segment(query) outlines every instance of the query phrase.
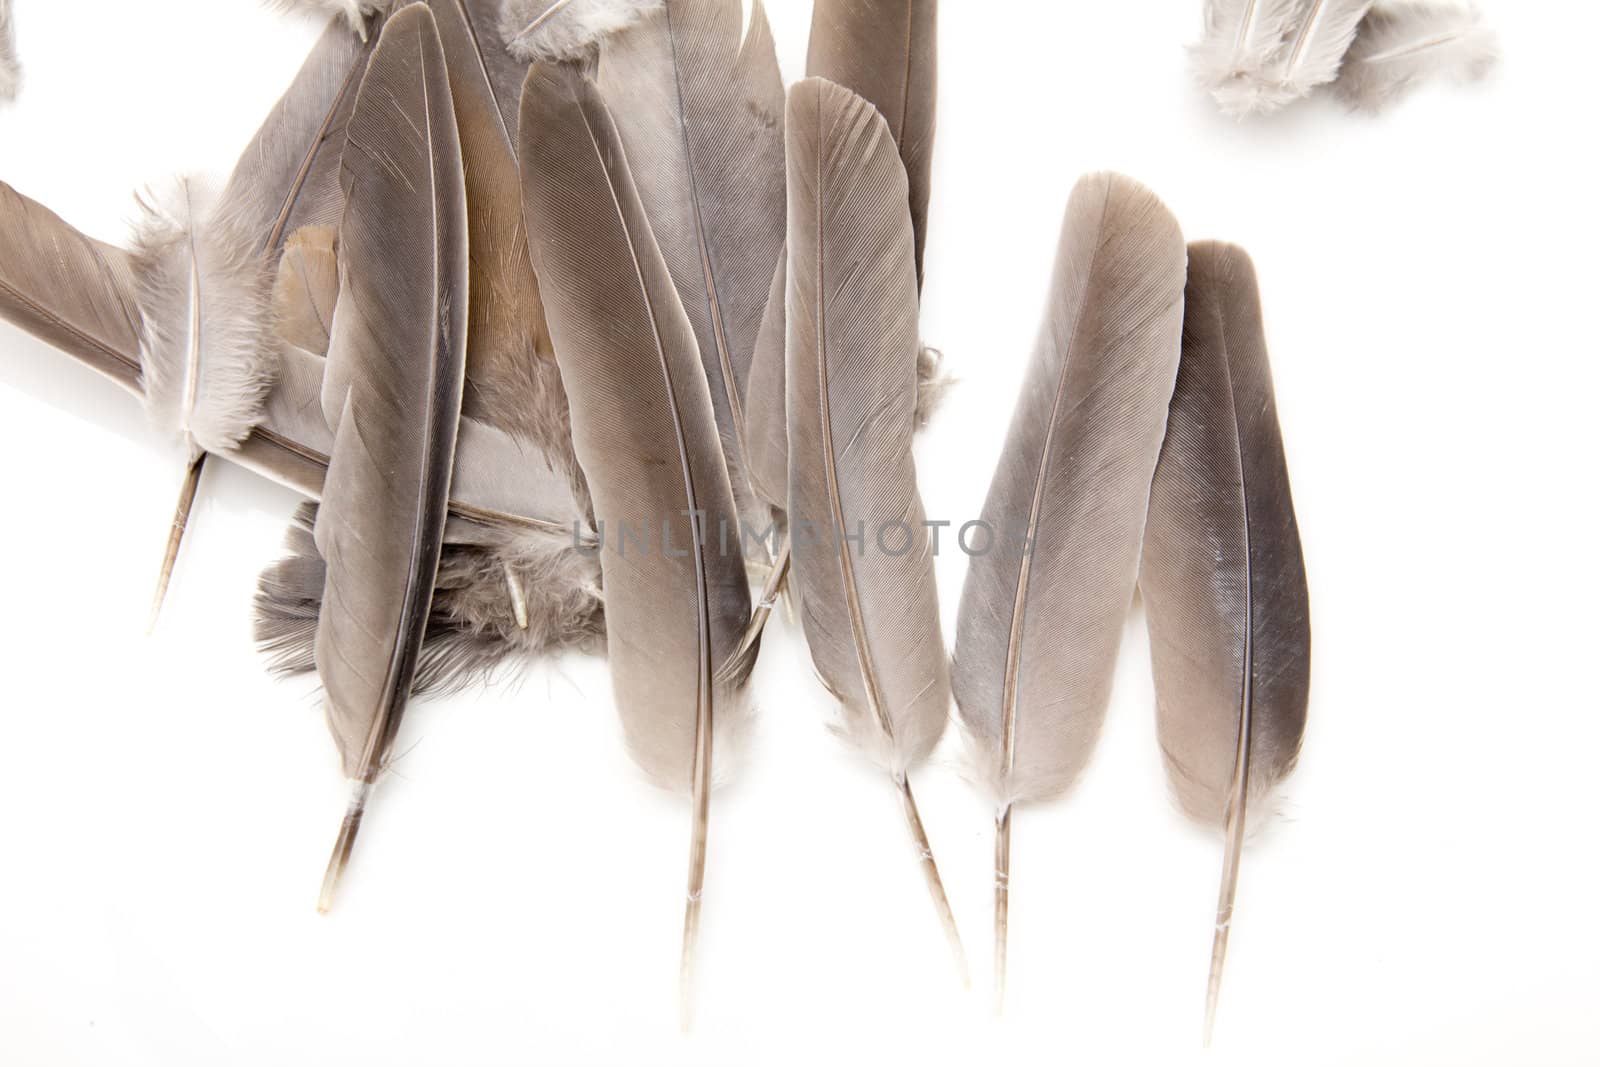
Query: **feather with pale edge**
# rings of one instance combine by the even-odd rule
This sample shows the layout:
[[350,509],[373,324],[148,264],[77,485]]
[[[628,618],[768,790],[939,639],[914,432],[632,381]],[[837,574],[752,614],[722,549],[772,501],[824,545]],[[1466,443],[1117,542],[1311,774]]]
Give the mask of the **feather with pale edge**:
[[1394,3],[1376,5],[1362,22],[1333,88],[1342,100],[1353,109],[1374,114],[1421,82],[1444,79],[1464,83],[1482,80],[1499,60],[1499,40],[1476,7],[1448,4]]
[[1306,576],[1276,413],[1254,268],[1242,248],[1203,242],[1190,250],[1182,362],[1151,499],[1140,579],[1152,650],[1160,741],[1171,788],[1185,814],[1205,824],[1225,829],[1227,843],[1207,999],[1207,1042],[1215,1012],[1247,818],[1260,819],[1264,802],[1294,766],[1305,730],[1310,671],[1310,626]]
[[841,705],[841,733],[892,777],[901,797],[932,895],[964,977],[967,968],[951,912],[911,792],[907,774],[931,753],[947,725],[950,694],[931,549],[912,455],[918,350],[915,244],[904,170],[887,123],[870,103],[848,90],[819,79],[807,79],[791,90],[786,121],[789,177],[788,362],[789,517],[793,548],[792,577],[816,673]]
[[1103,173],[1081,180],[1068,202],[1044,323],[982,515],[993,537],[989,552],[971,558],[959,613],[952,678],[977,777],[996,806],[996,998],[1003,997],[1008,909],[1011,808],[1060,796],[1072,786],[1089,760],[1106,712],[1120,639],[1134,593],[1152,477],[1158,457],[1179,360],[1186,251],[1177,221],[1151,192],[1127,178]]
[[0,0],[0,102],[8,102],[15,99],[21,84],[22,72],[16,46],[15,30],[10,0]]
[[142,321],[132,267],[126,252],[88,237],[39,204],[0,181],[0,316],[73,356],[137,396],[142,394],[139,385]]
[[806,72],[808,76],[824,78],[860,94],[884,115],[904,163],[914,229],[918,284],[922,282],[937,109],[937,0],[815,0]]
[[727,753],[729,738],[749,721],[742,676],[717,680],[718,668],[738,650],[751,609],[737,534],[737,519],[706,378],[689,321],[646,217],[615,125],[594,83],[570,66],[538,67],[531,72],[524,93],[520,136],[528,230],[571,409],[575,449],[589,481],[598,520],[611,530],[600,549],[614,695],[631,755],[654,782],[691,795],[694,812],[682,976],[684,1019],[688,1023],[693,959],[703,889],[713,752]]
[[502,0],[501,33],[510,53],[527,62],[573,61],[583,59],[604,38],[624,30],[660,7],[664,0]]
[[1197,79],[1226,113],[1238,116],[1275,109],[1286,103],[1271,77],[1281,63],[1289,47],[1291,35],[1297,30],[1304,0],[1206,0],[1203,40],[1190,48],[1191,65]]
[[[783,249],[785,218],[783,117],[784,87],[761,0],[754,3],[748,28],[741,34],[740,0],[668,0],[661,9],[605,41],[597,82],[619,130],[649,223],[692,325],[710,389],[739,515],[759,531],[766,526],[766,509],[752,491],[747,468],[743,396],[774,271]],[[758,538],[747,546],[761,558]]]
[[468,263],[466,190],[444,52],[429,8],[414,4],[398,12],[385,26],[350,119],[342,164],[346,209],[340,232],[341,288],[322,391],[323,417],[336,430],[314,540],[327,568],[315,649],[328,717],[353,794],[322,888],[321,908],[327,910],[355,839],[368,797],[384,766],[410,695],[445,535],[451,472],[456,448],[466,360]]

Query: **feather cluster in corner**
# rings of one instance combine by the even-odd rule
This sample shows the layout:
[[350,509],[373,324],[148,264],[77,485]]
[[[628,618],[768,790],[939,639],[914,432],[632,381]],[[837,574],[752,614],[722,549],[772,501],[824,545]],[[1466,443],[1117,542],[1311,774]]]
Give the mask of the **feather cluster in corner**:
[[1224,113],[1237,118],[1273,112],[1327,85],[1354,109],[1373,113],[1415,83],[1444,75],[1464,82],[1481,78],[1494,65],[1498,45],[1476,9],[1441,0],[1399,0],[1374,4],[1372,0],[1207,0],[1203,39],[1190,49],[1194,74]]

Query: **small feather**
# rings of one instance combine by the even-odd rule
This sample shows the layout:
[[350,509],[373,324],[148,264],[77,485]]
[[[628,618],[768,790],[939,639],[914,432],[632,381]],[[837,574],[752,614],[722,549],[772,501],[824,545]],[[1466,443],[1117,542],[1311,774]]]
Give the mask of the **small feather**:
[[1191,66],[1198,83],[1208,91],[1227,114],[1236,116],[1272,110],[1286,102],[1268,78],[1281,63],[1290,45],[1291,36],[1299,26],[1298,16],[1304,0],[1206,0],[1204,33],[1200,42],[1190,47]]
[[1485,25],[1481,11],[1475,7],[1448,4],[1394,3],[1376,6],[1363,21],[1333,89],[1352,109],[1375,114],[1418,84],[1429,80],[1444,79],[1465,83],[1483,79],[1499,61],[1499,43],[1496,34]]
[[504,0],[501,33],[511,53],[527,62],[567,61],[581,59],[600,41],[629,27],[648,14],[660,8],[663,0]]
[[10,0],[0,0],[0,103],[9,102],[16,98],[21,85],[22,73],[16,46],[15,29]]
[[1373,0],[1305,0],[1298,33],[1294,35],[1282,65],[1273,80],[1287,101],[1304,97],[1317,87],[1334,81],[1361,23],[1372,6]]
[[258,238],[217,206],[217,199],[202,182],[183,177],[164,193],[140,198],[146,217],[134,240],[133,263],[144,317],[143,388],[147,409],[158,426],[205,451],[228,451],[245,438],[256,425],[277,371],[277,346],[270,329],[270,281]]

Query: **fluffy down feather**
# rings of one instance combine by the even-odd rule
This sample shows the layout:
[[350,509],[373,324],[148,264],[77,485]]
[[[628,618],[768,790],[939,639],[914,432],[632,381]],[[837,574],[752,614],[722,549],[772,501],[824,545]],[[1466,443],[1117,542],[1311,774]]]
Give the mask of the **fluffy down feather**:
[[1224,112],[1235,117],[1273,110],[1288,101],[1268,76],[1281,63],[1290,45],[1290,38],[1299,25],[1300,0],[1208,0],[1205,11],[1205,30],[1201,41],[1190,48],[1191,65],[1198,83],[1210,92]]
[[[456,691],[514,656],[564,651],[598,651],[604,644],[604,615],[600,597],[598,557],[578,553],[564,536],[509,534],[493,546],[447,545],[442,556],[414,692]],[[262,571],[255,600],[255,638],[275,673],[292,674],[313,671],[315,639],[326,570],[312,537],[317,506],[306,503],[294,515],[285,541],[286,555]],[[521,627],[508,592],[507,571],[516,575],[526,593],[526,628]]]
[[193,179],[180,178],[167,193],[139,198],[146,217],[133,240],[132,261],[145,323],[142,358],[146,408],[157,426],[206,451],[229,452],[249,434],[259,420],[278,367],[277,344],[271,333],[271,272],[253,234],[217,210],[214,193]]
[[530,62],[576,60],[583,57],[592,46],[606,37],[625,29],[662,5],[663,0],[505,0],[502,14],[501,31],[509,51],[518,58]]
[[15,98],[20,87],[21,71],[16,49],[14,25],[12,16],[10,0],[0,0],[0,102],[9,102]]
[[1451,4],[1395,3],[1373,8],[1361,25],[1333,90],[1353,109],[1374,114],[1424,80],[1442,78],[1464,83],[1481,80],[1499,61],[1498,37],[1484,24],[1480,10]]
[[327,19],[342,16],[347,20],[351,27],[364,41],[367,37],[366,19],[371,15],[390,6],[392,0],[270,0],[271,6],[281,11]]

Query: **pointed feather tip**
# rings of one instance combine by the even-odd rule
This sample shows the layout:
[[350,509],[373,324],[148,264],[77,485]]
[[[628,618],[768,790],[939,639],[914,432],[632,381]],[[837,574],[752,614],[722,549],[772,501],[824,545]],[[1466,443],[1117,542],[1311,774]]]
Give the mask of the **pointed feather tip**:
[[502,7],[500,30],[508,51],[513,56],[528,63],[573,61],[582,59],[605,38],[620,32],[663,7],[663,0],[505,0]]

